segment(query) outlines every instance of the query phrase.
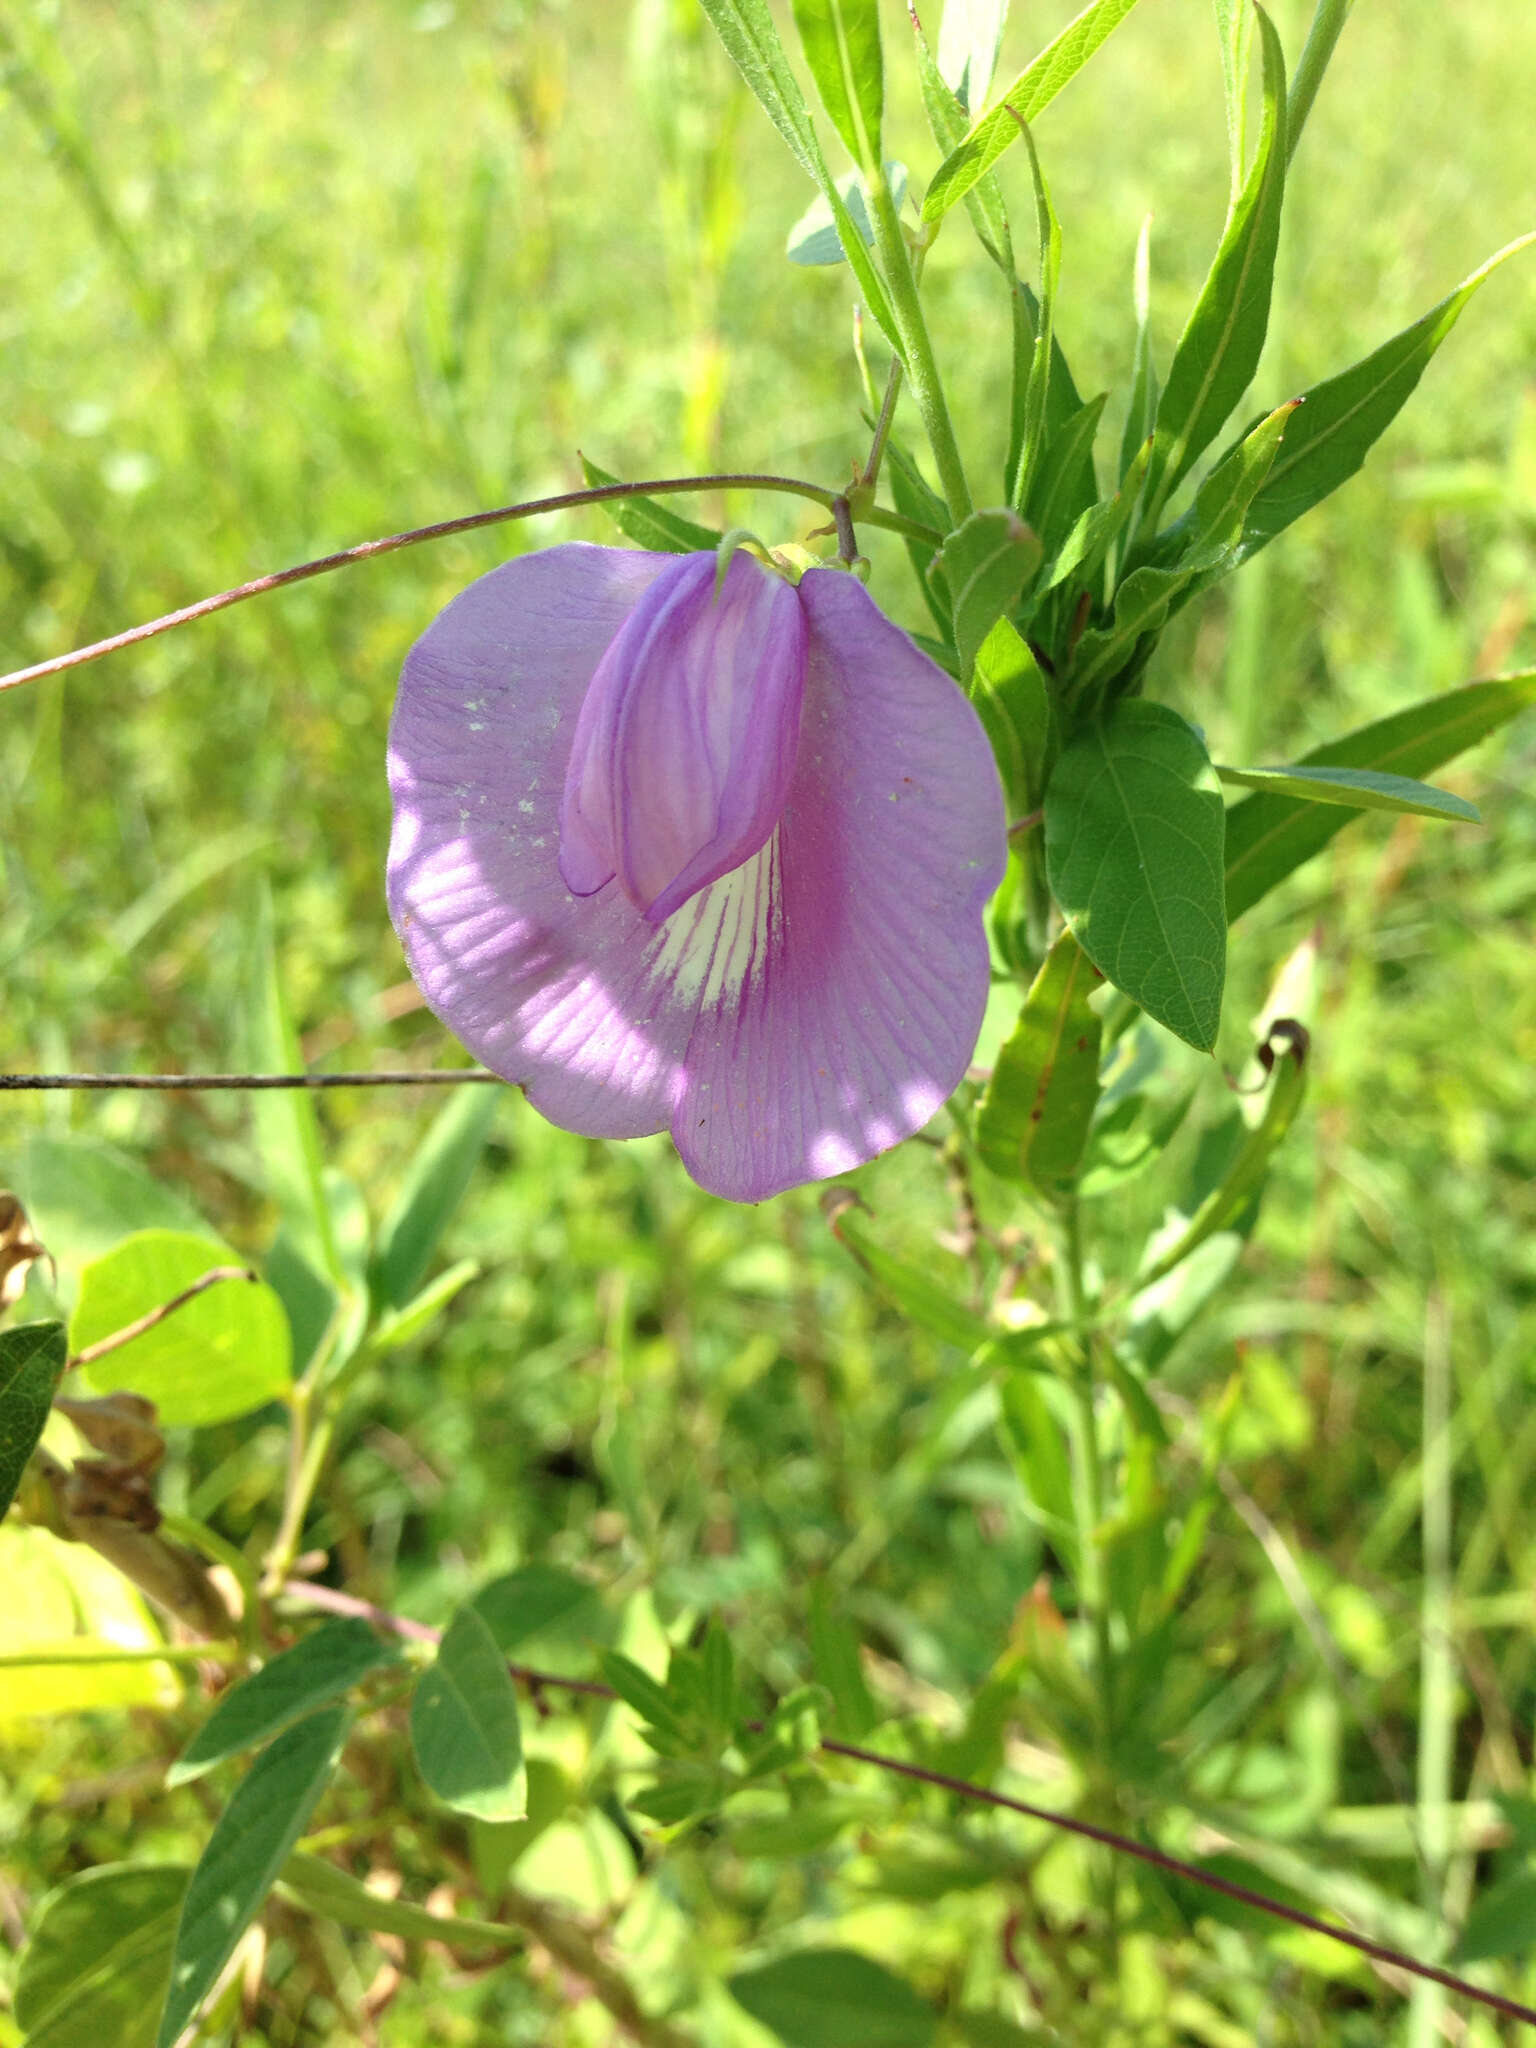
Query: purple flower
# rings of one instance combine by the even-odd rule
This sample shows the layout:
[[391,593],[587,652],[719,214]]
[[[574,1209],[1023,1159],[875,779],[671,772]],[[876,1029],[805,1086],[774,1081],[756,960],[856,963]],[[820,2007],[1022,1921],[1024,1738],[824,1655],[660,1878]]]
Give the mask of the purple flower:
[[592,1137],[633,1137],[670,1129],[688,1172],[709,1191],[747,1202],[856,1166],[921,1127],[961,1079],[977,1036],[990,978],[982,914],[1005,864],[1005,822],[995,766],[977,718],[959,690],[843,571],[809,570],[796,587],[738,551],[716,595],[716,559],[566,545],[516,559],[474,583],[434,621],[406,659],[391,731],[390,910],[415,976],[432,1008],[483,1063],[517,1083],[552,1122]]

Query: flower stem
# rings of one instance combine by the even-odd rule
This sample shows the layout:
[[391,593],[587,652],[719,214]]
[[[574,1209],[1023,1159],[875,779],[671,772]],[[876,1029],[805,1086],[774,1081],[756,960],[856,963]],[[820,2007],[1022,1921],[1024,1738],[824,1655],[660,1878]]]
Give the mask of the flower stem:
[[936,464],[952,523],[958,526],[974,509],[917,287],[917,279],[882,166],[871,163],[864,170],[871,219],[897,325],[907,360],[907,370]]
[[[272,572],[96,642],[0,676],[0,691],[70,670],[265,593],[417,544],[497,524],[624,498],[741,488],[799,496],[830,511],[841,492],[812,482],[760,473],[724,473],[707,476],[662,479],[598,486],[467,515],[376,539],[282,571]],[[935,529],[877,505],[860,511],[862,521],[936,546],[944,538]]]

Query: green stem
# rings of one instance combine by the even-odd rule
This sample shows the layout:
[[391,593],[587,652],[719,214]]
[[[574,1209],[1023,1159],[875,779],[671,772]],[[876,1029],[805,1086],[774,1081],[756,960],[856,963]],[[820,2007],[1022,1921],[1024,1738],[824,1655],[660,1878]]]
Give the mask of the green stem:
[[952,524],[958,526],[972,511],[972,501],[918,291],[916,277],[895,206],[881,167],[872,165],[864,171],[871,219],[896,322],[907,360],[907,370],[938,471]]
[[1287,161],[1292,158],[1336,44],[1354,4],[1354,0],[1317,0],[1312,23],[1292,81],[1287,101]]
[[883,400],[880,409],[869,454],[856,486],[859,491],[872,493],[876,488],[903,376],[903,366],[900,357],[892,358]]
[[103,1644],[59,1645],[32,1650],[0,1653],[0,1669],[18,1669],[73,1665],[115,1665],[165,1662],[172,1664],[233,1663],[241,1660],[243,1653],[236,1645],[213,1642],[201,1642],[194,1645],[172,1645],[121,1647]]

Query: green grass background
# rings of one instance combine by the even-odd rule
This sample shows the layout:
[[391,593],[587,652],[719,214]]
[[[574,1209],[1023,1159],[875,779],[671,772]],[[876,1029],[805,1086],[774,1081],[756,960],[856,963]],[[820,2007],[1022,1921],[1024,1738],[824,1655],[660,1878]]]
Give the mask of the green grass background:
[[[764,467],[840,482],[863,449],[846,272],[790,269],[781,243],[810,193],[684,0],[337,0],[323,6],[4,0],[0,48],[0,666],[18,666],[249,577],[373,535],[579,484],[578,447],[623,475]],[[1191,1594],[1190,1666],[1228,1677],[1219,1797],[1246,1798],[1269,1878],[1339,1902],[1417,1897],[1407,1824],[1419,1741],[1421,1392],[1427,1348],[1453,1393],[1456,1840],[1444,1896],[1457,1917],[1531,1786],[1536,1219],[1535,732],[1529,720],[1444,778],[1482,804],[1482,832],[1370,820],[1240,926],[1223,1052],[1234,1063],[1268,976],[1310,928],[1317,932],[1314,1090],[1233,1293],[1171,1360],[1164,1378],[1199,1414],[1244,1370],[1230,1461],[1255,1515],[1218,1514]],[[608,1150],[548,1130],[512,1098],[450,1248],[486,1266],[436,1342],[366,1382],[313,1540],[340,1546],[357,1587],[434,1621],[493,1571],[534,1556],[578,1566],[670,1627],[724,1606],[741,1651],[776,1688],[804,1677],[807,1583],[828,1571],[910,1707],[942,1727],[983,1678],[1043,1560],[998,1449],[945,1416],[946,1353],[864,1292],[806,1192],[746,1213],[705,1202],[659,1141]],[[517,548],[611,533],[594,513],[445,542],[270,598],[0,702],[0,1058],[8,1068],[198,1070],[238,1063],[241,953],[256,874],[272,876],[285,985],[313,1062],[453,1059],[440,1029],[402,1003],[403,965],[382,908],[384,726],[404,649],[457,588]],[[1485,288],[1364,474],[1170,634],[1151,686],[1205,727],[1219,756],[1266,761],[1536,651],[1536,288],[1527,258]],[[576,1887],[651,2000],[695,2000],[701,2041],[747,2040],[705,1979],[799,1929],[896,1960],[933,1996],[1028,2022],[1031,2003],[998,1942],[1015,1886],[1056,1927],[1089,2042],[1428,2042],[1435,2018],[1319,1945],[1144,1915],[1115,1985],[1070,1950],[1083,1859],[973,1822],[1012,1876],[976,1890],[900,1878],[954,1840],[943,1813],[850,1779],[868,1822],[838,1854],[776,1861],[681,1849],[618,1907]],[[1261,398],[1273,403],[1369,350],[1530,222],[1536,36],[1506,0],[1360,0],[1297,159]],[[1215,35],[1203,0],[1148,0],[1038,128],[1066,241],[1059,332],[1085,392],[1127,381],[1132,246],[1152,210],[1154,332],[1165,362],[1221,227],[1227,175]],[[130,1854],[185,1853],[207,1824],[197,1795],[161,1791],[155,1765],[191,1721],[139,1713],[12,1725],[0,1797],[7,1927],[69,1871]],[[228,1100],[63,1099],[5,1102],[0,1179],[30,1130],[93,1132],[131,1150],[245,1247],[268,1232],[245,1111]],[[998,496],[1006,427],[1006,306],[958,215],[930,258],[926,294],[978,494]],[[604,2043],[612,2023],[536,1968],[465,1980],[438,1961],[390,2008],[386,2039]],[[282,1922],[252,2041],[351,2039],[368,1950]],[[280,1477],[276,1430],[259,1421],[179,1445],[164,1486],[241,1540],[270,1521]],[[325,1101],[329,1151],[382,1209],[431,1110],[371,1094]],[[922,1259],[951,1219],[930,1160],[902,1155],[864,1177],[883,1234]],[[381,1748],[375,1793],[402,1801],[401,1862],[414,1897],[439,1879],[403,1765]],[[1094,1218],[1108,1269],[1130,1264],[1164,1186]],[[932,171],[891,6],[895,152]],[[736,498],[708,510],[794,538],[789,501]],[[917,622],[899,551],[872,543],[881,602]],[[1016,3],[1007,51],[1022,62],[1065,9]],[[1308,1597],[1276,1575],[1263,1530],[1284,1537]],[[1274,11],[1294,63],[1305,11],[1283,0]],[[1004,185],[1028,217],[1017,152]]]

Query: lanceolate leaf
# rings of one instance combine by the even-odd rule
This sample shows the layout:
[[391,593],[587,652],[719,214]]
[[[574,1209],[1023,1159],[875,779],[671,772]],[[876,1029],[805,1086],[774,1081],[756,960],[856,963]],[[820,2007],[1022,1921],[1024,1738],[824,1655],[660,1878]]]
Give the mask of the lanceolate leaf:
[[441,1236],[457,1210],[484,1149],[500,1100],[500,1091],[480,1082],[455,1091],[418,1147],[396,1199],[380,1228],[370,1267],[370,1281],[377,1303],[390,1309],[402,1309],[420,1290]]
[[1121,442],[1120,475],[1125,480],[1153,432],[1159,399],[1159,383],[1150,345],[1150,240],[1152,216],[1145,216],[1138,238],[1133,273],[1133,303],[1137,324],[1131,393]]
[[1253,378],[1266,335],[1286,167],[1284,61],[1277,33],[1262,10],[1257,10],[1263,49],[1264,118],[1253,168],[1231,215],[1210,273],[1174,355],[1158,408],[1150,484],[1153,504],[1161,505],[1219,431]]
[[1039,539],[1013,512],[1003,509],[974,512],[946,541],[938,556],[949,594],[955,640],[963,674],[968,674],[984,641],[995,624],[1010,611],[1042,558]]
[[[1367,726],[1304,756],[1298,768],[1329,767],[1373,770],[1383,774],[1418,777],[1435,770],[1536,702],[1536,670],[1471,683]],[[1350,821],[1350,813],[1338,807],[1275,794],[1258,794],[1232,807],[1226,823],[1226,911],[1231,922],[1321,849]]]
[[188,1886],[176,1937],[169,1992],[160,2020],[155,2048],[172,2048],[197,2012],[256,1914],[304,1827],[335,1766],[346,1737],[348,1717],[344,1709],[335,1706],[312,1715],[287,1729],[259,1756],[217,1822]]
[[1303,1100],[1308,1041],[1299,1024],[1276,1023],[1265,1046],[1273,1060],[1273,1076],[1263,1118],[1248,1137],[1224,1179],[1203,1202],[1179,1237],[1136,1282],[1140,1293],[1177,1269],[1202,1243],[1233,1226],[1262,1188],[1270,1159],[1293,1122]]
[[284,1865],[278,1883],[282,1891],[293,1895],[306,1911],[350,1927],[411,1940],[438,1940],[466,1948],[517,1946],[527,1938],[522,1929],[438,1912],[372,1891],[358,1878],[317,1856],[295,1851]]
[[1081,948],[1104,974],[1154,1018],[1201,1052],[1213,1049],[1219,1023],[1225,964],[1225,922],[1222,899],[1224,806],[1203,742],[1187,723],[1166,707],[1129,698],[1069,742],[1055,767],[1045,804],[1047,866],[1052,890]]
[[66,1358],[65,1327],[56,1321],[25,1325],[0,1333],[0,1520],[4,1516],[14,1497],[23,1472],[43,1432]]
[[856,1260],[914,1323],[961,1350],[972,1352],[989,1334],[984,1321],[951,1296],[930,1273],[910,1264],[883,1249],[856,1208],[851,1202],[833,1221],[833,1232]]
[[[641,496],[607,501],[602,507],[620,531],[639,547],[660,552],[687,553],[714,550],[722,537],[717,531],[689,520],[655,499]],[[620,480],[584,456],[580,456],[585,483],[593,487],[616,483]]]
[[879,163],[883,105],[883,71],[876,0],[793,0],[793,9],[805,55],[824,106],[854,162],[866,168]]
[[827,166],[802,93],[780,43],[766,0],[700,0],[701,6],[738,69],[801,166],[822,189],[866,304],[903,360],[905,356],[885,289]]
[[398,1659],[398,1652],[384,1643],[364,1621],[347,1618],[327,1622],[223,1695],[210,1716],[166,1773],[168,1787],[194,1779],[225,1759],[268,1740],[312,1709],[339,1697],[371,1672]]
[[977,1114],[976,1137],[982,1161],[1002,1178],[1022,1182],[1049,1196],[1071,1185],[1082,1159],[1097,1098],[1101,1025],[1087,998],[1102,981],[1069,931],[1056,940],[1029,991],[1015,1029],[1003,1046]]
[[1036,658],[1011,621],[1000,617],[977,652],[969,691],[992,745],[1012,815],[1021,819],[1040,807],[1052,763],[1054,744],[1054,720],[1048,688]]
[[184,1865],[103,1865],[69,1880],[43,1903],[23,1949],[15,1986],[15,2013],[29,2048],[109,2048],[150,2048],[170,1972],[172,1947],[189,1873]]
[[1499,251],[1427,314],[1356,365],[1306,392],[1281,454],[1249,510],[1240,555],[1245,560],[1359,469],[1368,451],[1411,395],[1428,363],[1482,283],[1511,256],[1536,242],[1535,232],[1515,240]]
[[[969,115],[937,65],[915,13],[911,18],[918,64],[920,88],[929,125],[935,141],[946,156],[963,141]],[[1009,224],[998,180],[990,173],[978,180],[966,197],[966,205],[977,234],[987,252],[1012,283],[1014,275],[1013,249]],[[944,30],[949,28],[952,9],[945,7]],[[1007,0],[995,0],[995,4],[1005,5]]]
[[1252,788],[1320,803],[1474,823],[1481,822],[1476,807],[1463,798],[1414,779],[1370,770],[1337,767],[1241,768],[1218,766],[1216,772],[1224,785]]
[[938,220],[982,178],[1007,148],[1020,137],[1019,121],[1032,122],[1075,75],[1135,4],[1135,0],[1093,0],[997,98],[993,109],[979,119],[941,167],[929,189],[922,212],[925,223]]
[[945,0],[938,40],[938,71],[944,83],[963,107],[973,113],[984,107],[1000,49],[1008,8],[1008,0]]
[[[785,243],[788,260],[802,267],[826,267],[847,261],[830,204],[819,194],[790,231]],[[835,181],[850,219],[866,246],[872,246],[875,240],[862,173],[853,169]],[[907,172],[905,164],[891,159],[883,166],[892,204],[899,210],[906,194]]]

